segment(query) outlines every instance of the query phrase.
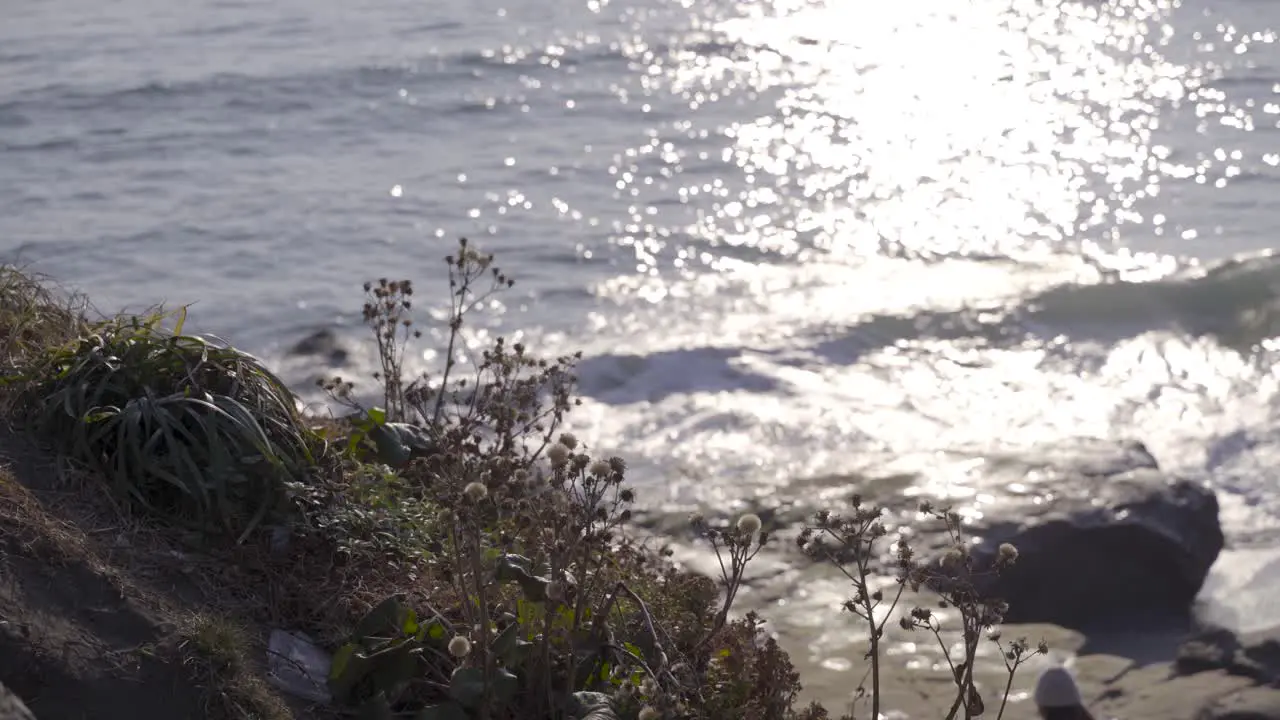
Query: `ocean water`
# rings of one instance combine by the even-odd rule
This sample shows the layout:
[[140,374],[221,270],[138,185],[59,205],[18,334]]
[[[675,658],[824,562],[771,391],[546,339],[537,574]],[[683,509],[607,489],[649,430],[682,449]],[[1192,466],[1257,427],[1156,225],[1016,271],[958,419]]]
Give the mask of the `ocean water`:
[[[630,459],[649,508],[734,510],[743,498],[801,493],[805,477],[908,472],[973,504],[1000,489],[979,460],[983,453],[1035,452],[1082,436],[1142,440],[1168,471],[1204,480],[1219,492],[1230,544],[1205,593],[1225,614],[1244,624],[1276,624],[1280,533],[1280,375],[1280,261],[1270,255],[1280,216],[1280,2],[975,0],[874,3],[857,0],[363,0],[343,3],[311,0],[8,0],[0,27],[0,259],[27,263],[87,292],[102,309],[190,303],[197,325],[265,357],[303,390],[323,367],[285,351],[312,330],[331,327],[352,343],[360,340],[360,284],[378,276],[414,278],[425,301],[444,302],[441,259],[462,234],[498,258],[520,283],[488,308],[479,333],[512,332],[548,353],[582,349],[584,406],[574,421],[584,440]],[[367,375],[372,358],[357,349],[347,375]],[[422,367],[439,360],[431,343],[413,358]]]

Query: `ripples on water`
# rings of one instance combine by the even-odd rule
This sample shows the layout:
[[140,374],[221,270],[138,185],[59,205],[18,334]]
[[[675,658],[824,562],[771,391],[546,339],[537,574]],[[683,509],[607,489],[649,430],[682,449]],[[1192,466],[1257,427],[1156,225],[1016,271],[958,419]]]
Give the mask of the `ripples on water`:
[[[0,235],[4,249],[85,288],[105,307],[193,301],[207,327],[271,356],[313,326],[335,323],[357,334],[358,285],[370,276],[411,274],[423,286],[458,233],[498,252],[523,284],[495,310],[494,327],[517,329],[549,350],[585,349],[583,435],[632,459],[655,507],[733,509],[739,497],[802,493],[798,480],[827,473],[903,473],[982,512],[982,499],[1000,488],[975,453],[1022,450],[1081,435],[1142,439],[1166,468],[1208,479],[1222,492],[1230,534],[1239,546],[1274,546],[1280,527],[1275,359],[1277,263],[1264,256],[1205,271],[1201,264],[1272,247],[1280,149],[1280,5],[1260,2],[966,2],[668,2],[664,0],[553,2],[332,3],[213,0],[178,6],[49,0],[16,3],[0,28]],[[302,384],[317,368],[284,366]]]
[[[658,137],[624,154],[612,169],[621,195],[639,199],[617,242],[634,249],[637,270],[600,284],[599,293],[626,308],[642,300],[651,306],[601,319],[596,327],[632,338],[664,332],[641,348],[612,349],[588,364],[605,378],[593,424],[602,439],[622,438],[665,464],[674,458],[704,475],[733,477],[732,483],[668,484],[673,500],[721,505],[744,493],[777,493],[778,479],[849,470],[851,464],[914,466],[939,474],[939,451],[1001,443],[1023,446],[1079,434],[1140,437],[1170,466],[1197,471],[1216,436],[1242,428],[1267,433],[1273,383],[1267,354],[1252,347],[1271,332],[1269,321],[1244,318],[1251,307],[1268,314],[1276,277],[1270,260],[1259,260],[1224,281],[1171,279],[1130,292],[1082,290],[1075,283],[1146,281],[1194,270],[1194,262],[1267,246],[1258,239],[1273,214],[1258,201],[1275,183],[1276,97],[1275,35],[1266,23],[1242,28],[1200,10],[1157,3],[1074,4],[921,2],[888,11],[847,3],[748,3],[731,17],[700,23],[694,40],[665,57],[642,56],[646,82],[684,100],[692,112],[688,135],[722,135],[722,172],[708,177],[678,138]],[[1247,503],[1274,505],[1253,464],[1226,483],[1254,484]],[[685,181],[677,191],[684,205],[673,213],[662,205],[669,176]],[[981,484],[981,469],[951,479]]]

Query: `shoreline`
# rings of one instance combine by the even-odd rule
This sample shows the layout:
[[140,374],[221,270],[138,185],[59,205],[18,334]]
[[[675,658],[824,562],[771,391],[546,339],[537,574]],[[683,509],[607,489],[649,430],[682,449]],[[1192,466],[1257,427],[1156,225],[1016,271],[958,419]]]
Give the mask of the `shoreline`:
[[[1039,720],[1030,698],[1039,670],[1065,663],[1074,673],[1096,718],[1187,720],[1204,720],[1203,707],[1215,698],[1227,698],[1256,687],[1256,680],[1213,667],[1186,676],[1178,674],[1176,666],[1198,622],[1172,621],[1080,631],[1046,623],[1004,624],[1000,630],[1006,638],[1024,637],[1033,643],[1043,639],[1049,644],[1050,654],[1027,663],[1016,675],[1004,716],[1007,720]],[[751,583],[752,592],[742,595],[742,610],[760,612],[801,675],[803,700],[817,702],[832,711],[846,710],[861,666],[857,661],[867,650],[865,629],[857,627],[846,613],[839,612],[840,595],[823,583],[844,585],[829,572],[815,566],[795,577],[778,576]],[[949,707],[950,674],[937,646],[927,634],[900,631],[891,621],[883,678],[894,719],[944,717]],[[978,654],[979,691],[985,696],[1002,692],[1007,675],[1001,658],[987,646]],[[1280,624],[1271,624],[1257,635],[1280,638]],[[784,595],[784,588],[805,588],[800,594]],[[955,632],[949,634],[949,642],[958,642]],[[678,552],[675,558],[691,560]]]

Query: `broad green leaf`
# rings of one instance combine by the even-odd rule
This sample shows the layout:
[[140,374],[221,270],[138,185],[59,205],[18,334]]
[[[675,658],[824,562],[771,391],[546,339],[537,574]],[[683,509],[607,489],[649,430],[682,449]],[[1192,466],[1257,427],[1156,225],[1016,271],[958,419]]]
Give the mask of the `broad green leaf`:
[[360,429],[351,433],[348,439],[347,452],[347,456],[352,458],[356,457],[360,445],[366,437],[366,433]]
[[407,423],[396,423],[392,422],[385,425],[388,430],[393,433],[401,444],[414,451],[428,452],[435,446],[426,430],[418,426]]
[[353,643],[346,643],[335,652],[331,660],[329,676],[331,680],[341,677],[345,674],[352,656],[357,649],[357,645]]
[[416,611],[411,608],[406,608],[402,622],[401,629],[404,634],[410,636],[416,636],[419,631],[419,625]]
[[511,554],[504,554],[497,562],[495,568],[495,578],[500,582],[509,582],[513,580],[519,584],[526,599],[536,602],[543,602],[546,598],[546,588],[549,583],[547,579],[539,576],[533,575],[530,569],[532,563],[529,559],[522,556]]
[[516,675],[503,668],[496,668],[492,686],[494,697],[501,703],[509,703],[515,696],[519,689],[519,681]]
[[377,450],[377,461],[394,468],[402,468],[407,465],[411,457],[411,450],[401,442],[397,435],[384,425],[377,425],[369,431],[369,437],[373,440]]
[[598,666],[601,661],[594,654],[581,659],[577,664],[575,676],[578,688],[590,689],[596,687],[600,679],[598,672]]
[[570,696],[567,709],[569,716],[575,720],[618,720],[618,716],[612,706],[611,698],[604,693],[583,691],[574,693]]
[[418,673],[418,665],[412,642],[407,640],[402,640],[397,644],[378,653],[374,657],[370,658],[374,665],[371,678],[379,692],[385,693],[388,699],[397,699],[404,688]]
[[482,668],[469,667],[456,669],[450,681],[450,694],[452,698],[467,708],[475,708],[479,706],[484,697],[485,686],[484,677],[484,672]]
[[491,648],[494,655],[508,662],[509,655],[515,650],[520,639],[521,628],[518,623],[513,622],[502,631],[498,635],[494,640]]
[[514,649],[510,653],[506,661],[509,667],[520,667],[527,661],[534,647],[534,643],[521,639],[517,639]]
[[495,568],[495,572],[499,581],[506,581],[514,579],[519,576],[519,570],[525,575],[532,573],[532,561],[528,558],[520,555],[507,553],[502,555]]
[[372,636],[383,636],[395,633],[401,626],[401,619],[405,610],[401,597],[397,595],[391,595],[368,612],[357,624],[354,632],[357,639],[361,639]]
[[[329,687],[335,701],[345,704],[351,700],[352,691],[368,674],[372,669],[372,662],[352,644],[345,645],[335,656],[329,679]],[[339,664],[338,655],[346,655]]]

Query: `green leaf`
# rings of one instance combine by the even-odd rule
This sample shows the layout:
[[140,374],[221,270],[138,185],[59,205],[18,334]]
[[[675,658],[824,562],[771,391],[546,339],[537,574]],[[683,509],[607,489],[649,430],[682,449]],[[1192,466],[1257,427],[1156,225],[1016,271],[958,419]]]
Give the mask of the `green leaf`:
[[372,668],[372,664],[354,643],[347,643],[335,654],[331,668],[328,684],[334,700],[341,704],[350,702],[354,688],[368,675]]
[[534,643],[521,639],[517,639],[515,646],[509,654],[506,664],[510,667],[521,667],[527,660],[534,647]]
[[[427,454],[435,447],[425,429],[410,424],[386,422],[384,413],[375,409],[370,411],[369,417],[356,425],[362,433],[362,438],[367,437],[373,441],[376,451],[377,461],[393,468],[403,468],[415,454]],[[354,432],[351,439],[355,440]]]
[[504,668],[496,668],[492,686],[494,697],[501,703],[508,703],[514,698],[519,689],[519,681],[517,676]]
[[440,704],[423,707],[415,716],[415,720],[468,720],[468,715],[464,708],[458,704],[453,702]]
[[485,686],[484,677],[484,669],[470,667],[457,669],[453,674],[450,684],[450,694],[452,698],[467,708],[478,708],[484,697]]
[[187,316],[187,307],[183,305],[175,314],[177,319],[173,331],[173,335],[181,335]]
[[418,666],[413,644],[410,640],[402,640],[397,644],[379,652],[370,658],[374,665],[371,675],[376,688],[390,698],[398,698],[406,685],[417,675]]
[[434,618],[428,623],[426,633],[429,638],[436,640],[443,639],[446,635],[446,629],[443,622],[438,618]]
[[408,463],[411,456],[411,450],[401,442],[396,435],[384,425],[377,425],[370,430],[369,437],[373,440],[376,447],[378,461],[394,468],[404,468]]
[[402,626],[402,619],[405,615],[407,609],[399,595],[393,595],[386,598],[371,610],[358,622],[354,631],[355,637],[360,640],[373,636],[386,636],[396,633]]
[[348,438],[348,442],[346,452],[347,456],[351,458],[356,458],[359,450],[360,446],[367,437],[367,433],[363,430],[357,430],[352,432]]
[[597,665],[599,661],[593,654],[581,659],[577,662],[575,674],[576,686],[580,688],[591,688],[596,687],[597,675],[596,676]]
[[556,610],[556,617],[562,622],[565,627],[574,627],[574,608],[567,605],[560,605]]
[[612,706],[611,698],[604,693],[583,691],[574,693],[570,696],[567,709],[569,716],[575,720],[618,720],[618,716]]
[[509,554],[504,554],[498,561],[495,567],[495,578],[500,582],[507,582],[514,581],[519,584],[526,599],[536,602],[543,602],[546,598],[546,588],[549,583],[548,579],[532,574],[531,567],[532,563],[529,559],[519,555]]
[[520,639],[521,628],[518,623],[513,622],[506,627],[494,640],[491,647],[493,654],[502,659],[509,664],[508,659],[511,653],[515,650]]
[[372,407],[367,410],[364,416],[376,426],[382,426],[386,424],[386,412],[384,409],[377,407]]
[[412,451],[425,453],[431,451],[435,446],[426,430],[418,426],[406,423],[385,423],[386,429],[391,432],[399,443]]
[[528,558],[520,555],[507,553],[500,557],[495,568],[495,578],[501,582],[505,582],[517,579],[522,576],[526,576],[532,573],[532,561]]
[[417,614],[412,608],[406,608],[404,616],[401,623],[401,630],[405,636],[416,636],[419,631],[419,626]]
[[392,699],[398,698],[404,688],[418,673],[416,646],[410,639],[403,639],[387,643],[377,651],[367,654],[359,649],[355,642],[344,645],[335,656],[329,679],[330,689],[336,701],[343,703],[351,702],[354,689],[367,679],[372,682],[374,691]]
[[330,667],[329,678],[333,679],[341,677],[346,673],[350,660],[357,648],[356,644],[352,643],[346,643],[335,652],[332,658]]

